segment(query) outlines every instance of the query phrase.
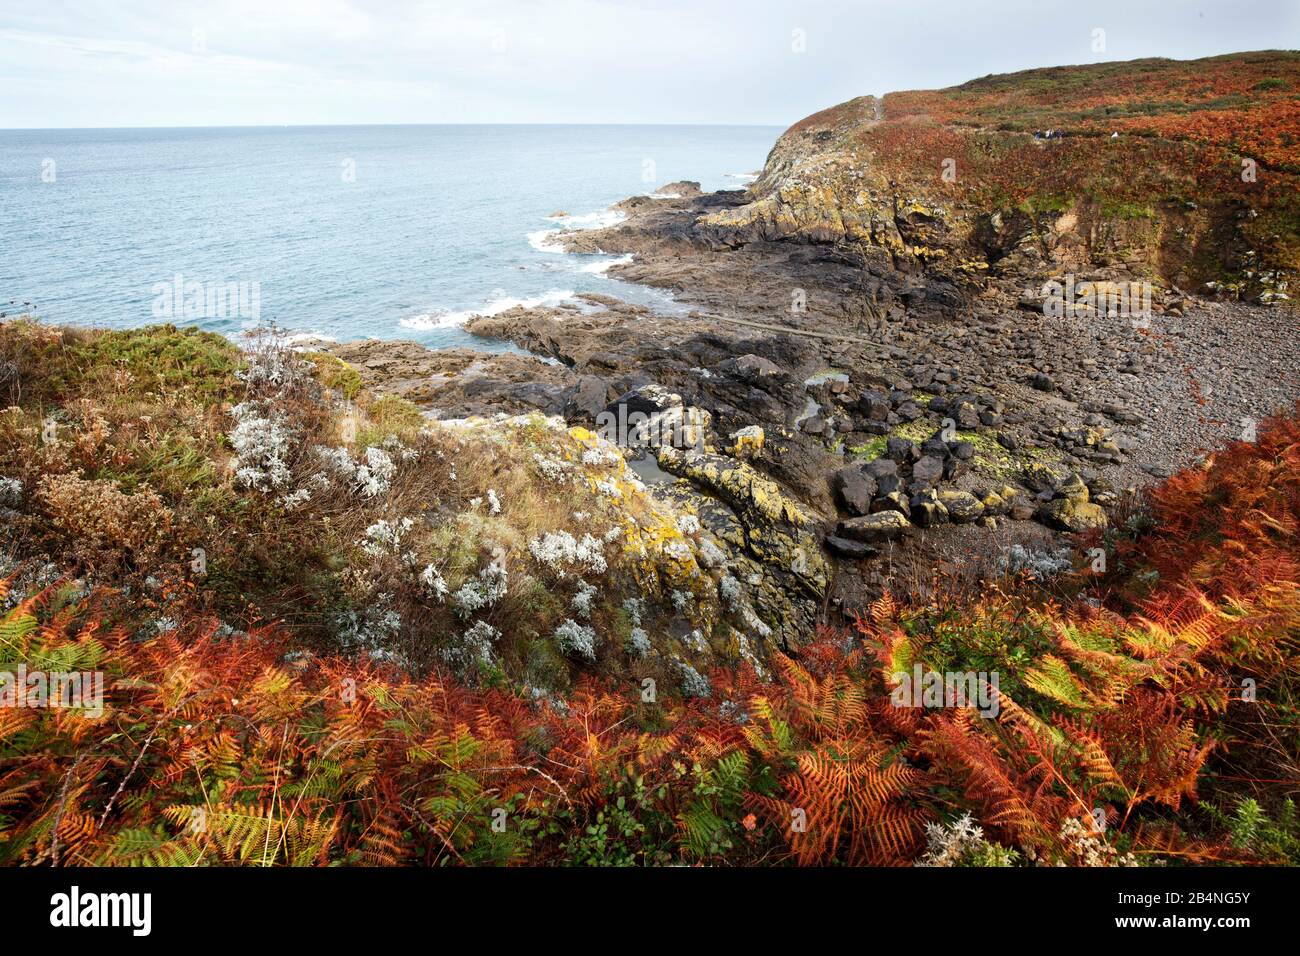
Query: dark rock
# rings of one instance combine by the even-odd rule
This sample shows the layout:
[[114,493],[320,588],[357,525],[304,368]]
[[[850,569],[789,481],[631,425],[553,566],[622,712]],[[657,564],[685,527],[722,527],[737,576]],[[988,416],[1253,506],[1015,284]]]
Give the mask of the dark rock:
[[898,476],[898,470],[897,463],[891,459],[883,457],[872,460],[863,466],[865,472],[870,475],[878,481],[887,476]]
[[921,446],[921,454],[924,456],[932,456],[942,458],[950,456],[951,452],[946,442],[936,434],[923,442]]
[[[540,382],[527,382],[503,386],[500,390],[502,396],[533,407],[549,415],[562,414],[565,404],[565,391],[558,386]],[[472,394],[472,390],[466,387],[465,391],[467,395]]]
[[913,482],[931,486],[937,483],[942,479],[944,472],[944,462],[942,458],[928,454],[921,458],[913,465],[912,472]]
[[1024,485],[1034,492],[1040,492],[1046,490],[1054,490],[1064,475],[1060,471],[1041,463],[1031,463],[1023,470],[1022,477]]
[[843,558],[852,559],[862,559],[874,557],[879,555],[879,550],[864,542],[852,540],[834,535],[828,535],[825,539],[825,545],[831,552]]
[[721,361],[716,367],[716,370],[751,384],[765,383],[769,380],[787,377],[782,369],[770,360],[761,356],[751,353]]
[[902,479],[895,473],[891,473],[876,479],[877,491],[877,496],[887,495],[899,491],[903,485]]
[[885,393],[874,390],[868,390],[863,392],[857,403],[857,409],[868,422],[886,422],[890,416],[891,406],[889,398]]
[[891,459],[899,463],[914,462],[921,456],[915,443],[902,437],[894,436],[888,439],[886,447],[886,455]]
[[1056,389],[1056,385],[1053,379],[1049,376],[1040,372],[1032,376],[1028,383],[1034,389],[1045,392],[1051,392]]
[[588,375],[582,377],[576,385],[571,388],[567,395],[565,405],[565,416],[567,420],[582,419],[594,420],[607,408],[610,399],[608,383],[600,377]]
[[1034,517],[1036,510],[1035,505],[1023,496],[1019,496],[1013,500],[1010,506],[1008,514],[1012,518],[1019,521],[1027,521]]
[[975,447],[971,442],[962,440],[956,442],[951,445],[952,454],[958,459],[965,461],[969,461],[975,457]]
[[869,513],[872,500],[877,490],[876,481],[858,465],[853,465],[842,468],[835,472],[832,481],[837,500],[850,513],[856,515],[864,515]]
[[877,498],[871,503],[870,510],[871,514],[889,510],[897,511],[905,516],[910,516],[910,506],[907,498],[900,491],[892,491]]
[[908,401],[898,406],[896,411],[898,416],[902,421],[910,423],[919,419],[924,416],[924,411],[915,401]]
[[948,516],[946,510],[933,491],[929,490],[914,495],[910,502],[911,518],[916,525],[923,528],[929,528],[946,521]]
[[983,516],[985,506],[973,495],[965,491],[949,490],[938,493],[938,501],[946,510],[951,521],[955,523],[967,523],[972,522]]
[[828,472],[843,464],[843,460],[830,454],[818,438],[782,429],[768,431],[756,461],[768,474],[790,488],[806,489],[811,496],[808,500],[818,508],[829,510],[833,505],[826,477]]

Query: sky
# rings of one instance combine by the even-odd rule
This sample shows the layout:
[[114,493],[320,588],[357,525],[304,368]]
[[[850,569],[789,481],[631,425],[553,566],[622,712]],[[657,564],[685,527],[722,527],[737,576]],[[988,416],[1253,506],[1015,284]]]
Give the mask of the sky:
[[1035,67],[1161,56],[1183,59],[1253,49],[1300,48],[1300,3],[1295,0],[849,0],[208,0],[0,0],[0,128],[448,123],[706,123],[788,125],[813,112],[862,94],[953,85],[979,76]]

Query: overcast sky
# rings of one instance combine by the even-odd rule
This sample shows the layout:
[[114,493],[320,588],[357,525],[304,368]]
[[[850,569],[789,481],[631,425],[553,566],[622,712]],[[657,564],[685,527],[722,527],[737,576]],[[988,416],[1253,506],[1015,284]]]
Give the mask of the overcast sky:
[[[1033,67],[1154,56],[1189,58],[1251,49],[1300,47],[1300,3],[1295,0],[1006,0],[997,3],[978,0],[553,0],[66,0],[0,0],[0,128],[37,127],[489,122],[753,123],[784,126],[816,110],[861,94],[946,86],[982,75]],[[1104,50],[1094,50],[1096,30],[1104,30]]]

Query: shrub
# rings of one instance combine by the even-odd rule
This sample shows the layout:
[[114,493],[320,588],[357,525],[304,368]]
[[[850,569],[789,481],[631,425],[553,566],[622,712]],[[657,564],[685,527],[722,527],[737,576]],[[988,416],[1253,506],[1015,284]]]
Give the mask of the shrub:
[[36,490],[37,505],[48,515],[52,527],[61,534],[78,559],[106,570],[122,562],[132,569],[150,568],[169,541],[173,517],[172,513],[151,490],[143,489],[133,494],[125,494],[110,480],[84,480],[72,475],[51,475],[42,479]]

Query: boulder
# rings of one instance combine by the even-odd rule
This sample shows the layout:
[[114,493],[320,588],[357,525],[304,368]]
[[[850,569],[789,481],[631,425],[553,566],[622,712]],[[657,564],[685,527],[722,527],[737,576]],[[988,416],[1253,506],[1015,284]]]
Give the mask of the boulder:
[[1035,462],[1030,464],[1024,469],[1022,476],[1025,486],[1032,491],[1037,492],[1050,489],[1054,489],[1063,477],[1062,472],[1044,464]]
[[840,469],[833,474],[832,483],[836,499],[845,510],[854,515],[864,515],[869,513],[872,500],[877,491],[875,479],[866,473],[860,466],[851,465]]
[[863,465],[865,472],[878,481],[887,476],[898,476],[898,470],[897,463],[893,460],[889,458],[877,458]]
[[901,492],[895,490],[878,497],[871,503],[870,512],[875,513],[890,510],[897,511],[905,516],[910,516],[910,508],[908,500]]
[[960,428],[969,430],[978,427],[980,424],[978,409],[972,404],[968,402],[962,402],[956,407],[955,414],[955,418],[957,423]]
[[825,539],[825,544],[828,550],[840,557],[850,559],[864,559],[879,555],[878,549],[864,542],[841,537],[834,535],[828,535]]
[[888,395],[883,392],[872,390],[868,390],[863,392],[856,404],[860,414],[869,422],[888,422],[891,406]]
[[1077,503],[1085,503],[1089,501],[1089,489],[1078,473],[1073,472],[1056,487],[1056,493],[1058,497],[1066,498]]
[[907,401],[897,406],[896,413],[901,421],[908,422],[913,422],[923,417],[924,411],[919,404],[913,401]]
[[898,436],[891,436],[886,442],[886,456],[893,461],[901,463],[915,462],[920,456],[919,450],[914,442]]
[[927,454],[919,459],[912,467],[912,483],[932,486],[940,481],[944,474],[944,460],[937,456]]
[[910,501],[911,517],[913,522],[918,526],[924,528],[932,527],[945,521],[948,516],[945,507],[938,499],[933,490],[927,490],[914,495]]
[[1036,509],[1033,503],[1023,496],[1018,496],[1011,500],[1008,513],[1011,518],[1020,521],[1025,521],[1029,520],[1035,516]]
[[896,474],[889,474],[877,479],[877,496],[883,496],[902,490],[903,486],[903,480]]
[[751,384],[765,383],[770,380],[785,377],[783,370],[770,360],[761,356],[751,353],[721,361],[716,367],[717,371],[734,377]]
[[896,539],[906,532],[910,527],[907,518],[898,511],[889,510],[841,521],[838,528],[839,536],[852,540],[875,544]]
[[946,458],[950,456],[951,452],[948,446],[939,433],[936,434],[925,440],[921,445],[920,451],[922,456],[929,455],[941,458]]
[[620,408],[626,408],[625,415],[630,415],[635,412],[650,416],[667,409],[684,405],[682,397],[655,383],[648,383],[627,391],[607,406],[606,411],[616,416],[620,414]]
[[564,413],[567,419],[587,419],[594,420],[607,408],[609,401],[609,386],[605,380],[597,376],[585,375],[567,393]]
[[1010,505],[997,491],[987,491],[980,499],[982,505],[986,516],[999,516],[1007,514],[1010,509]]
[[1080,532],[1094,528],[1104,528],[1107,524],[1107,518],[1101,507],[1093,503],[1085,501],[1080,502],[1069,498],[1057,498],[1040,506],[1038,513],[1041,520],[1050,525],[1071,532]]
[[984,515],[984,504],[969,492],[954,490],[948,490],[938,493],[938,500],[947,512],[951,521],[955,523],[972,523]]

